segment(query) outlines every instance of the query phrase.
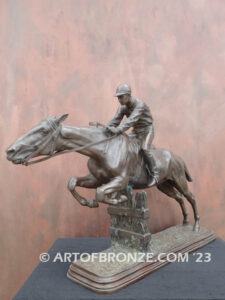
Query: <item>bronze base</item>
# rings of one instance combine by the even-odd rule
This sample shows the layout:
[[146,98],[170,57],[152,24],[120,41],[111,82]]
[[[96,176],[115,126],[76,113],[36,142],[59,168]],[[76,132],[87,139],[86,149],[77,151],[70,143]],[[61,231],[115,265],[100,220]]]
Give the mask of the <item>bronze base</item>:
[[[191,252],[200,248],[213,241],[216,237],[214,233],[210,230],[202,227],[199,232],[194,232],[192,226],[177,225],[169,228],[158,233],[153,234],[147,252],[153,253],[153,262],[126,262],[122,263],[114,262],[100,262],[95,260],[94,262],[84,262],[79,260],[71,264],[67,274],[68,278],[81,285],[99,294],[109,294],[117,291],[139,280],[158,269],[170,263],[168,260],[161,262],[157,258],[160,253],[165,253],[160,256],[160,260],[165,259],[168,253],[176,253],[174,254]],[[134,249],[121,247],[118,245],[113,245],[108,249],[101,252],[110,253],[108,252],[121,253],[134,253]]]

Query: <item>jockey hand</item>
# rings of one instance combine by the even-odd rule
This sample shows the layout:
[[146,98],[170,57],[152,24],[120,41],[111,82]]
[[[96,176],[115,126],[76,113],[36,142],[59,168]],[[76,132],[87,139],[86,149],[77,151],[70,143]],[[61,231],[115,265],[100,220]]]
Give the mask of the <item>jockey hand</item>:
[[113,134],[117,135],[121,133],[122,133],[120,129],[118,127],[110,126],[106,126],[107,131],[108,131]]

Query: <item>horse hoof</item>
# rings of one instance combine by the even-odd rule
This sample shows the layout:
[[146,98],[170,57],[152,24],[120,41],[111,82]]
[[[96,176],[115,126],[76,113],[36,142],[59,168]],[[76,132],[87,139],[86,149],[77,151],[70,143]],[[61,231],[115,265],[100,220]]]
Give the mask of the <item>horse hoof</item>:
[[97,189],[96,196],[96,201],[99,202],[103,202],[104,198],[104,193],[101,189]]
[[88,204],[88,202],[84,199],[82,199],[78,202],[83,206],[87,206]]
[[68,183],[68,189],[72,192],[74,189],[76,185],[77,181],[77,179],[72,177]]
[[97,201],[95,200],[89,199],[87,202],[87,206],[91,208],[95,208],[100,206],[99,205]]
[[199,224],[195,224],[193,228],[193,231],[198,232],[200,231],[200,227]]
[[183,226],[188,226],[189,225],[189,221],[184,221],[183,224]]

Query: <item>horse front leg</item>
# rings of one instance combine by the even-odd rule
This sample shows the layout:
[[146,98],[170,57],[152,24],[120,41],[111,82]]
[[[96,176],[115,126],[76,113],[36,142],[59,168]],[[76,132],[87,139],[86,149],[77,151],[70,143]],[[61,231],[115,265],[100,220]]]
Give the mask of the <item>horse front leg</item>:
[[118,192],[126,188],[128,184],[128,180],[126,176],[121,176],[121,175],[114,178],[109,182],[103,186],[97,188],[96,195],[96,200],[99,202],[104,202],[108,204],[118,204],[114,202],[111,203],[110,200],[106,200],[105,197],[106,196],[109,194],[116,192]]
[[76,200],[83,206],[87,206],[91,208],[98,207],[99,205],[96,200],[91,200],[93,199],[88,200],[81,196],[76,190],[76,186],[88,188],[96,188],[100,186],[100,184],[96,178],[91,174],[88,175],[83,177],[73,178],[72,177],[68,183],[68,188],[71,193]]

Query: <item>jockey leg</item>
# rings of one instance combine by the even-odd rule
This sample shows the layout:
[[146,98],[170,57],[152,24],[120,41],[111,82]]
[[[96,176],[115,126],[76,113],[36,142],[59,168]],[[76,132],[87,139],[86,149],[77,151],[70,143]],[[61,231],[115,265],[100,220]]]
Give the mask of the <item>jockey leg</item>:
[[148,169],[149,174],[152,178],[152,180],[148,185],[148,187],[150,187],[158,184],[159,180],[159,175],[155,159],[151,151],[152,150],[147,149],[143,149],[144,155],[146,159],[147,167],[147,171]]
[[154,130],[153,126],[150,126],[147,134],[143,136],[142,143],[142,149],[147,166],[148,172],[149,170],[149,174],[152,178],[152,180],[148,185],[148,187],[150,187],[158,184],[159,180],[159,175],[155,159],[153,153],[152,155],[151,147],[152,141],[154,137]]

